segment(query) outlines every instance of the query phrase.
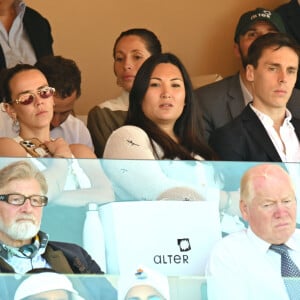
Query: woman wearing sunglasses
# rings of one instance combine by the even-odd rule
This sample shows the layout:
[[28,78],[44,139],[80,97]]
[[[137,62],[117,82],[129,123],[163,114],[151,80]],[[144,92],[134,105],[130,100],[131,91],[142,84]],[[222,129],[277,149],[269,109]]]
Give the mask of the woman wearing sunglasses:
[[[33,66],[25,64],[19,64],[12,68],[6,70],[2,78],[2,97],[5,110],[15,123],[18,122],[19,128],[19,135],[14,138],[10,138],[4,137],[0,138],[0,157],[33,157],[42,159],[33,159],[41,170],[47,172],[47,179],[53,183],[51,187],[49,198],[58,204],[62,204],[73,206],[82,206],[89,202],[90,198],[87,193],[94,197],[95,193],[98,193],[97,202],[108,202],[114,200],[114,195],[110,182],[102,170],[100,165],[92,159],[79,160],[75,159],[43,159],[44,157],[63,158],[97,158],[91,149],[85,145],[79,144],[69,144],[62,138],[52,139],[50,133],[50,125],[53,115],[53,108],[54,104],[53,97],[56,88],[48,86],[48,82],[42,72]],[[85,197],[77,192],[82,189],[85,193]],[[63,191],[67,191],[67,198],[73,200],[68,201]]]
[[12,68],[7,70],[4,76],[2,87],[3,87],[2,96],[6,111],[16,125],[18,122],[20,128],[19,135],[13,139],[9,138],[0,138],[0,156],[22,156],[51,157],[70,158],[74,157],[87,158],[95,158],[95,154],[86,146],[78,144],[69,145],[61,138],[55,139],[51,139],[50,132],[50,125],[53,115],[53,108],[54,104],[53,97],[56,88],[49,87],[46,78],[38,69],[33,66],[25,64],[19,64]]

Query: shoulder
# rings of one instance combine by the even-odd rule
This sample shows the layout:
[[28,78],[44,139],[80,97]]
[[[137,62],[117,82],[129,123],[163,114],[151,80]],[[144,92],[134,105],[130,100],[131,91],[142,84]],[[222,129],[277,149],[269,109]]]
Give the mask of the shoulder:
[[241,231],[230,234],[227,236],[223,238],[218,242],[215,245],[212,250],[210,258],[211,260],[216,259],[219,257],[230,259],[235,259],[234,257],[236,253],[241,253],[245,252],[243,250],[247,248],[249,244],[249,240],[246,233],[246,229]]
[[39,19],[47,20],[38,12],[38,11],[30,7],[26,6],[24,18],[28,18],[28,19],[32,18],[36,20]]
[[19,143],[13,139],[11,138],[4,137],[0,138],[0,156],[9,156],[7,157],[15,156],[26,157],[27,155],[27,153],[23,147],[19,145]]
[[234,83],[239,82],[239,78],[238,74],[236,74],[231,76],[230,76],[218,81],[201,87],[195,90],[195,94],[200,97],[200,96],[208,94],[212,94],[226,91],[229,87],[233,85]]
[[149,138],[146,132],[142,129],[136,126],[129,125],[125,125],[113,131],[109,138],[107,142],[108,144],[113,141],[117,141],[116,140],[121,142],[121,140],[127,141],[131,141],[135,140],[136,142],[138,141],[145,140],[149,141]]
[[123,92],[120,96],[114,99],[107,100],[99,104],[98,107],[101,109],[108,109],[112,111],[117,111],[119,110],[124,111],[128,111],[129,101],[129,95],[127,92]]

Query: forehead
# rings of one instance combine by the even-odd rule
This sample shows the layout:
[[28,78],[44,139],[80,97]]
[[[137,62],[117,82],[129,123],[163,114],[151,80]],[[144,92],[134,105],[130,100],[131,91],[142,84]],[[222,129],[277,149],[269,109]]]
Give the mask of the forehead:
[[255,22],[249,26],[246,32],[252,30],[257,31],[261,30],[266,31],[273,31],[278,32],[278,31],[274,25],[267,21],[257,21]]
[[0,192],[4,192],[8,193],[15,192],[20,192],[20,193],[28,191],[40,192],[41,188],[41,187],[38,181],[34,178],[27,178],[25,179],[17,179],[9,181],[4,187],[0,188]]
[[77,93],[75,90],[71,95],[65,98],[61,98],[56,96],[54,96],[54,100],[55,104],[54,108],[54,112],[63,112],[65,111],[72,110],[74,106],[75,102],[77,98]]
[[159,63],[154,69],[151,77],[174,77],[182,79],[182,75],[178,67],[170,63]]
[[46,79],[42,72],[38,70],[33,69],[31,70],[25,70],[18,73],[13,76],[10,81],[10,86],[12,93],[18,93],[29,90],[33,90],[44,85],[48,84]]
[[298,55],[292,48],[284,46],[279,48],[276,46],[272,46],[265,48],[262,52],[259,61],[274,63],[279,64],[283,63],[288,65],[289,66],[297,68],[298,66],[299,59]]
[[147,51],[145,40],[140,37],[136,35],[128,35],[130,36],[125,36],[120,39],[116,46],[116,52],[122,52],[141,51]]

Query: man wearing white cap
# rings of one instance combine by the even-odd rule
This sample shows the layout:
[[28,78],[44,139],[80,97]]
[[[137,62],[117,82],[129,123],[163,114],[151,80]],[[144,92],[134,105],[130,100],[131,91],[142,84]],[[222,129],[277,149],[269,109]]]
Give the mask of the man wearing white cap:
[[149,300],[147,299],[156,300],[170,300],[168,278],[154,270],[145,267],[141,267],[133,274],[122,274],[119,281],[118,288],[118,300],[132,300],[130,299],[139,300]]
[[63,300],[84,300],[78,293],[74,288],[71,282],[66,275],[56,273],[48,271],[50,272],[44,272],[30,275],[26,275],[26,277],[18,287],[14,296],[14,300],[40,299]]

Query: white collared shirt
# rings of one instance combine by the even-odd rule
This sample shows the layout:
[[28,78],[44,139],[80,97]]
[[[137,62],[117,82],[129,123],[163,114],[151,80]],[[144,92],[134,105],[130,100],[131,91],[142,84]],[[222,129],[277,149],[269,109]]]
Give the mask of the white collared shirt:
[[0,42],[4,55],[6,63],[6,67],[9,68],[13,67],[19,63],[27,63],[32,65],[36,63],[36,58],[34,50],[30,42],[29,38],[23,25],[23,19],[25,12],[26,6],[24,2],[19,0],[15,2],[15,4],[17,15],[8,33],[0,20]]
[[283,163],[284,162],[300,162],[300,144],[297,135],[296,135],[294,127],[291,122],[292,115],[288,109],[286,109],[286,116],[280,128],[280,137],[273,126],[274,124],[273,120],[267,115],[263,113],[257,109],[251,104],[250,105],[251,109],[253,110],[259,119],[262,123],[267,132],[267,133],[271,140]]

